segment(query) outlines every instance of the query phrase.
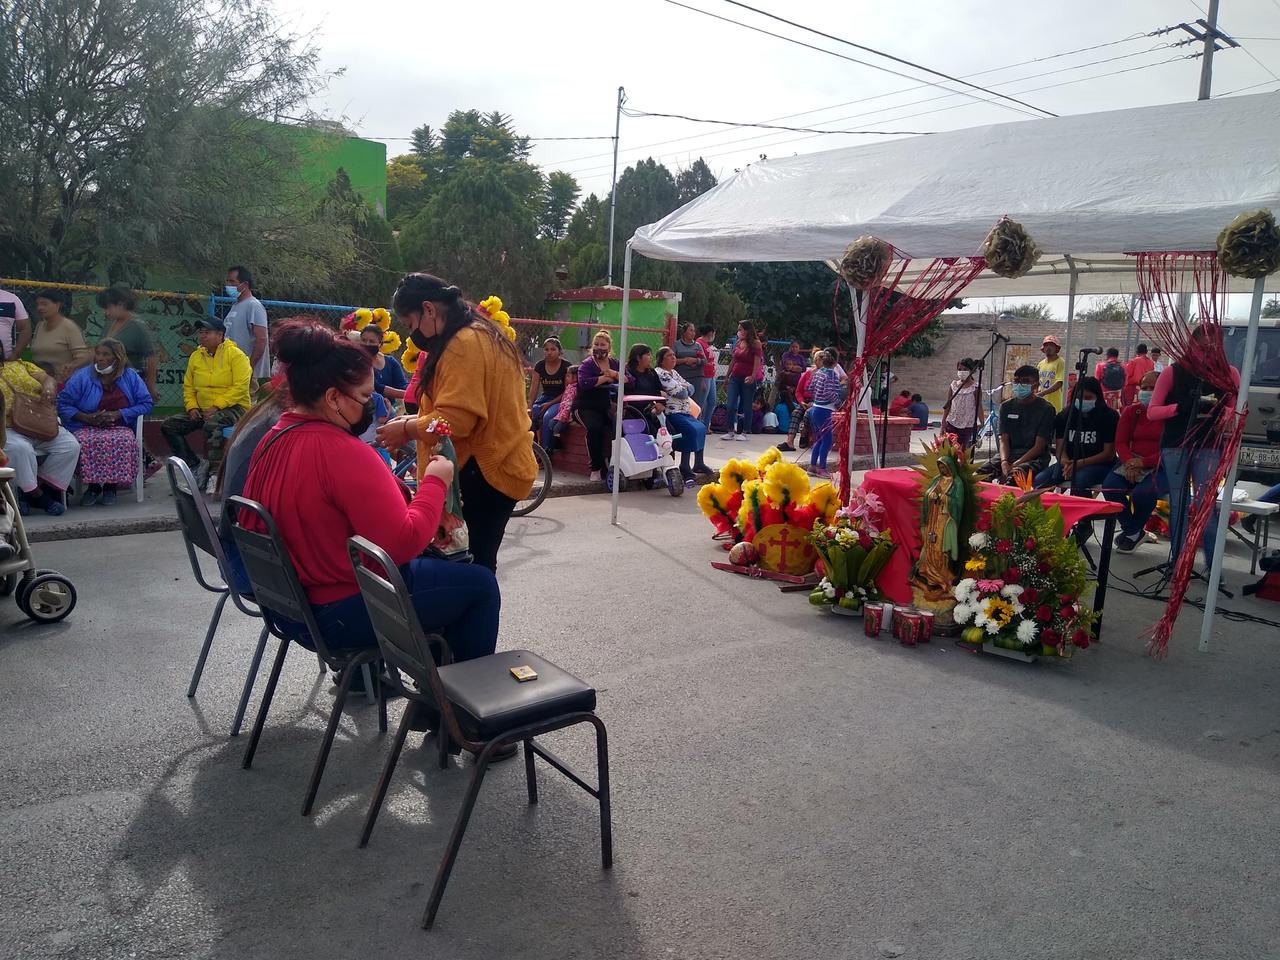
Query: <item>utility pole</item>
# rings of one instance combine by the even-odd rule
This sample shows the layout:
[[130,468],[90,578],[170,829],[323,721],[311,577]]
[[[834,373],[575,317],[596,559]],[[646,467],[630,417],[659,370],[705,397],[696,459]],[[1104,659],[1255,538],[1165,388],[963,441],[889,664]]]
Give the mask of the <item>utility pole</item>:
[[[611,185],[608,251],[607,286],[612,286],[612,281],[614,261],[614,233],[616,206],[616,190],[621,111],[625,100],[625,92],[623,87],[619,86],[617,93],[617,101],[615,123],[615,132],[613,148],[613,168]],[[1216,0],[1213,7],[1216,12]]]
[[1204,48],[1199,87],[1198,99],[1202,101],[1210,99],[1210,95],[1212,80],[1212,65],[1213,57],[1216,47],[1219,0],[1209,0],[1204,41]]

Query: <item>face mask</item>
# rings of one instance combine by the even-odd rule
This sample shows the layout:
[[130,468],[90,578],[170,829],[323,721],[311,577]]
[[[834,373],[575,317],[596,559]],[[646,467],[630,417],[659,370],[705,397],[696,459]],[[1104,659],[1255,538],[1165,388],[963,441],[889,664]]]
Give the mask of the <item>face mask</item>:
[[421,350],[426,350],[430,344],[430,338],[420,327],[410,332],[409,337],[413,344]]
[[115,368],[115,363],[103,367],[95,364],[94,371],[100,375],[109,375]]
[[239,294],[239,290],[237,286],[228,284],[224,287],[225,295],[228,297],[238,298]]
[[376,408],[376,402],[371,395],[369,400],[364,404],[361,417],[353,423],[348,422],[348,430],[354,436],[358,437],[364,433],[372,424],[375,416]]
[[1095,409],[1096,401],[1088,400],[1076,400],[1076,408],[1083,413],[1090,413]]
[[609,352],[608,348],[593,348],[592,355],[596,360],[603,360],[607,359]]
[[960,369],[956,371],[956,380],[963,380],[968,377],[970,372],[968,370]]
[[363,348],[372,356],[376,357],[379,351],[378,345],[362,344]]
[[1030,398],[1034,388],[1028,384],[1015,383],[1012,388],[1014,398],[1022,400]]
[[1138,400],[1143,406],[1150,404],[1154,390],[1140,390],[1137,395]]

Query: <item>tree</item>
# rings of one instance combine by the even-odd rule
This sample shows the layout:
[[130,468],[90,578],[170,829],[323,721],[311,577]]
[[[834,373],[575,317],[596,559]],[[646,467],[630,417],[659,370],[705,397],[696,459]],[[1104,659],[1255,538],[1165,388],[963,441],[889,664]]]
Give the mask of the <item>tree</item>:
[[326,284],[281,297],[284,299],[325,296],[332,302],[358,305],[383,305],[388,301],[398,278],[403,272],[397,242],[388,223],[355,191],[345,170],[340,167],[319,206],[318,217],[321,223],[350,235],[352,239],[352,258],[346,269],[331,276]]
[[581,190],[575,178],[562,171],[554,171],[547,177],[540,228],[540,234],[547,239],[558,240],[563,237]]
[[1089,306],[1077,313],[1077,318],[1087,322],[1126,323],[1130,317],[1129,298],[1117,295],[1113,296],[1092,298]]
[[100,272],[138,284],[155,265],[218,275],[233,258],[272,264],[269,272],[301,284],[326,276],[345,261],[348,236],[320,229],[313,214],[315,197],[298,176],[297,144],[265,121],[299,111],[323,83],[313,46],[281,29],[267,6],[247,0],[7,0],[0,8],[0,198],[0,269],[56,279],[88,279]]
[[396,225],[408,220],[422,208],[430,197],[428,176],[415,155],[402,155],[392,159],[387,166],[387,219]]
[[698,158],[690,167],[678,172],[676,176],[677,204],[682,205],[696,198],[717,185],[717,180],[706,163],[702,158]]
[[1016,304],[1011,307],[1005,307],[1000,310],[1000,315],[1009,314],[1021,319],[1045,322],[1052,321],[1056,319],[1050,306],[1043,302],[1027,302]]
[[477,163],[462,166],[400,234],[400,246],[406,266],[435,273],[460,286],[468,297],[477,301],[495,293],[502,297],[512,315],[537,315],[552,279],[549,249],[537,240],[537,220],[527,198],[515,193],[500,169],[491,164]]
[[1272,296],[1264,305],[1262,309],[1261,316],[1265,318],[1280,318],[1280,296]]

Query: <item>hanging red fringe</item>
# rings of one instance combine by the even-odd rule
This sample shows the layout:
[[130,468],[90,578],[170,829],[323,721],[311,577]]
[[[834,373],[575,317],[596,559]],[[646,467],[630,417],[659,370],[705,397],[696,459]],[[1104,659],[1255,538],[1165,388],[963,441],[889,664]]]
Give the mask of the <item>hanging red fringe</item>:
[[[1162,618],[1148,632],[1148,652],[1157,659],[1165,658],[1173,627],[1185,597],[1202,537],[1218,507],[1216,494],[1235,461],[1242,441],[1245,418],[1237,413],[1238,378],[1225,353],[1221,321],[1226,314],[1228,282],[1215,253],[1154,252],[1137,254],[1137,274],[1140,293],[1152,315],[1160,319],[1147,327],[1153,338],[1161,341],[1176,364],[1204,381],[1219,398],[1205,428],[1189,431],[1183,446],[1214,452],[1218,462],[1207,483],[1191,497],[1189,515],[1170,581],[1170,597]],[[1191,294],[1196,311],[1190,316],[1184,315],[1181,300]],[[1205,330],[1204,345],[1193,342],[1191,333],[1198,328]]]
[[891,354],[926,327],[987,266],[983,257],[937,258],[927,264],[904,291],[897,289],[912,261],[902,257],[894,250],[894,260],[880,283],[866,290],[866,341],[859,357],[854,359],[849,370],[849,394],[842,411],[832,419],[832,427],[836,431],[841,495],[847,500],[850,482],[852,452],[849,448],[849,419],[862,392],[868,359]]

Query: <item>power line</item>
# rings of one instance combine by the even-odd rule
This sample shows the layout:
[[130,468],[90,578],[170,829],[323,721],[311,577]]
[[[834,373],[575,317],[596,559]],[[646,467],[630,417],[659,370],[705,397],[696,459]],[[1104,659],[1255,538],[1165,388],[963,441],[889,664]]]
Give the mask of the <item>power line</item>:
[[1008,95],[997,93],[989,89],[962,79],[868,46],[863,45],[784,18],[737,0],[723,0],[733,6],[751,11],[757,14],[822,37],[890,60],[956,83],[960,83],[975,90],[992,95],[1046,115],[1055,118],[1057,114]]
[[[910,80],[919,82],[921,78],[849,56],[771,31],[712,13],[674,0],[662,0],[667,3],[687,10],[791,43],[844,60]],[[1038,116],[1016,107],[1008,107],[1026,116]],[[950,90],[937,82],[925,81],[931,85]]]
[[723,125],[738,128],[755,128],[789,132],[833,134],[882,135],[928,135],[934,131],[893,131],[871,130],[835,130],[804,127],[781,126],[763,123],[750,123],[698,118],[684,115],[653,112],[623,108],[623,114],[632,118],[650,117],[685,120],[690,122]]
[[[1138,33],[1124,38],[982,70],[964,76],[973,77],[996,73],[1022,66],[1048,61],[1147,38],[1153,35]],[[758,122],[766,123],[806,116],[855,104],[860,104],[934,86],[928,83],[919,83],[867,97],[838,103],[795,113],[767,118]],[[1142,55],[1171,45],[1161,44],[1147,49],[1114,57],[1106,58],[999,82],[996,86],[1014,83]],[[717,136],[712,133],[699,133],[623,148],[622,153],[639,152],[653,147]],[[569,158],[558,162],[564,165],[611,156],[611,151]],[[928,98],[897,106],[907,106],[952,96],[963,96],[963,93],[942,88],[948,92],[938,97]],[[834,122],[866,116],[898,107],[887,107],[882,109],[829,121]]]
[[[592,141],[605,140],[612,141],[615,137],[611,136],[565,136],[543,137],[528,137],[520,136],[515,139],[533,142],[569,141]],[[414,141],[415,137],[390,137],[366,135],[364,139],[383,141]]]
[[[1164,65],[1186,59],[1195,59],[1202,54],[1197,53],[1175,57],[1153,63],[1140,65],[1135,67],[1093,75],[1027,89],[1019,92],[1036,92],[1113,76]],[[737,141],[728,141],[722,144],[714,144],[709,146],[726,146],[730,144],[754,142],[761,148],[774,147],[827,135],[839,131],[824,131],[810,135],[778,141],[762,142],[766,137],[750,137]],[[945,112],[989,101],[979,99],[965,103],[954,104],[925,111],[888,118],[880,122],[895,122],[935,113]],[[752,148],[740,147],[736,149],[702,155],[704,160],[733,153],[739,153]],[[608,167],[595,166],[585,168],[571,169],[566,172],[573,174],[589,174]],[[916,105],[943,98],[936,97],[899,105],[901,107]],[[1062,71],[1050,71],[1043,74],[1030,76],[1007,82],[1012,83]],[[831,122],[852,119],[866,114],[856,114],[848,117],[836,118]],[[658,156],[665,157],[675,156],[679,153],[666,153]],[[959,95],[954,91],[950,91],[954,95]],[[879,110],[871,112],[883,112]]]
[[1215,99],[1250,90],[1265,86],[1270,86],[1280,81],[1273,79],[1222,92],[1213,95],[1211,99]]

